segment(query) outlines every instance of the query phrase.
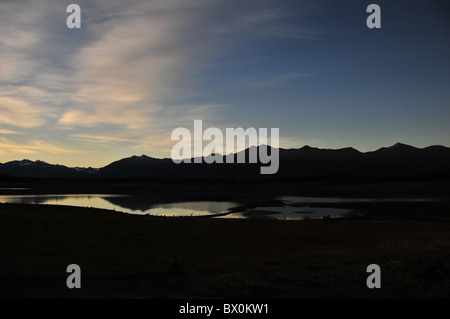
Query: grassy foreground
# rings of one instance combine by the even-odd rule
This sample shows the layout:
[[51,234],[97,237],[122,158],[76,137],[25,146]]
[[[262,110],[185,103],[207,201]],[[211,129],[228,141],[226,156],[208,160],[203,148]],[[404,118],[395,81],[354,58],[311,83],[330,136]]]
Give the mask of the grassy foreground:
[[[102,210],[61,206],[0,204],[0,298],[450,298],[450,223],[448,218],[432,218],[422,219],[411,217],[387,218],[382,214],[370,219],[343,219],[328,223],[318,220],[292,221],[264,221],[136,216]],[[67,289],[66,284],[68,264],[78,264],[81,268],[81,289]],[[366,267],[370,264],[378,264],[381,268],[381,289],[368,289]],[[177,254],[181,271],[170,270]]]

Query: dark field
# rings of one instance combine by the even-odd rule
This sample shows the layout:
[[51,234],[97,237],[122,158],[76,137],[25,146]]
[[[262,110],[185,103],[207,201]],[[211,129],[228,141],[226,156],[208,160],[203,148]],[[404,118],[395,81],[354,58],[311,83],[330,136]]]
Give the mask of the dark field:
[[[450,298],[450,213],[448,201],[420,206],[385,207],[376,206],[368,208],[369,216],[335,220],[331,224],[320,220],[290,221],[262,221],[197,218],[133,216],[103,210],[39,205],[0,204],[0,232],[1,236],[0,261],[0,298],[428,298]],[[77,263],[81,268],[81,289],[67,289],[66,284],[66,266]],[[381,268],[381,289],[368,289],[366,267],[370,264],[378,264]],[[172,269],[177,254],[180,270]]]

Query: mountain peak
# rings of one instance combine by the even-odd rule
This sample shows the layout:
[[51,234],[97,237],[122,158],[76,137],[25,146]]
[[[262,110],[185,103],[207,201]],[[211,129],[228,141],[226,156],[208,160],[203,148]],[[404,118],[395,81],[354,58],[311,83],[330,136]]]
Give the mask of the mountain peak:
[[403,157],[410,156],[420,151],[421,150],[417,148],[406,144],[400,143],[398,142],[391,146],[387,147],[382,147],[375,151],[365,153],[370,156],[380,156],[384,158],[389,157]]
[[27,159],[22,159],[24,160],[17,160],[9,162],[7,164],[19,166],[26,166],[30,165],[35,164],[35,162],[31,160]]
[[151,157],[146,156],[148,155],[143,154],[140,156],[134,155],[130,158],[135,159],[147,159]]
[[393,145],[389,147],[386,148],[390,149],[416,149],[415,147],[405,144],[398,142]]
[[320,151],[321,149],[316,147],[312,147],[308,145],[304,145],[304,146],[298,149],[297,150],[305,152],[307,152]]

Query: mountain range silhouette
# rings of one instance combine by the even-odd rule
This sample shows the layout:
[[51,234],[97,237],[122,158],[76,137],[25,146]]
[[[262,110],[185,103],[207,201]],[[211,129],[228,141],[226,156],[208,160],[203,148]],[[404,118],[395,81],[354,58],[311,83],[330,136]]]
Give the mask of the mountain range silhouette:
[[[307,145],[297,149],[279,149],[280,164],[278,174],[270,175],[260,175],[260,167],[265,164],[259,163],[243,163],[225,164],[225,154],[223,164],[215,163],[211,164],[203,163],[184,163],[176,164],[169,158],[159,159],[144,155],[125,158],[121,159],[101,168],[90,168],[70,167],[38,161],[25,160],[8,162],[0,165],[0,178],[7,176],[41,178],[91,177],[100,178],[152,178],[175,179],[232,179],[277,178],[288,179],[293,178],[356,177],[411,177],[424,176],[437,177],[450,176],[450,148],[438,145],[420,148],[400,143],[387,147],[383,147],[375,151],[361,152],[351,147],[336,149],[323,149],[312,147]],[[253,146],[243,151],[248,159],[249,149],[257,147]],[[229,155],[236,158],[237,154]]]

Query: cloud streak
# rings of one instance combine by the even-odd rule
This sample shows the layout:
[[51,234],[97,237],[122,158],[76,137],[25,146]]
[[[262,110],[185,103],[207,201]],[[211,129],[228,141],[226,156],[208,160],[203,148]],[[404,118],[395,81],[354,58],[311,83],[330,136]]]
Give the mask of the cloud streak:
[[113,136],[96,135],[84,134],[72,134],[72,139],[79,141],[86,142],[84,143],[103,144],[108,144],[122,142],[132,142],[136,141],[134,139],[117,137]]
[[21,154],[33,154],[37,153],[44,154],[48,153],[52,154],[71,153],[80,153],[80,151],[59,147],[47,142],[39,140],[33,140],[27,143],[18,143],[2,137],[0,140],[0,149],[2,153],[7,153],[9,152]]
[[30,128],[42,126],[45,122],[45,111],[34,106],[25,100],[17,98],[7,97],[0,97],[0,124],[6,124],[22,128]]
[[7,129],[0,129],[0,134],[9,135],[21,134],[21,132],[9,130]]

